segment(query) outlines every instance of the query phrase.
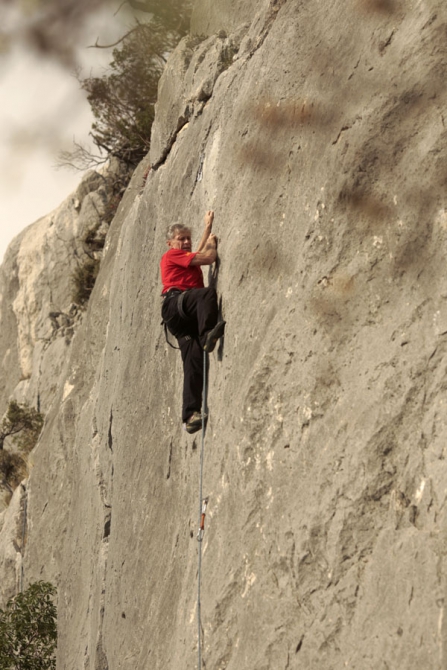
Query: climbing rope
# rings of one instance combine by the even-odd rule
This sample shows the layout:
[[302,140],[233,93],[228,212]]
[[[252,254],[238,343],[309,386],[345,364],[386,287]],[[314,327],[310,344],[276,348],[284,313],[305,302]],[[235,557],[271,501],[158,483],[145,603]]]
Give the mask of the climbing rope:
[[202,670],[202,645],[201,622],[201,575],[202,553],[202,544],[204,529],[205,517],[208,498],[203,498],[203,472],[205,433],[206,428],[205,423],[205,418],[207,411],[207,354],[204,350],[203,355],[203,391],[202,414],[202,435],[200,461],[199,492],[199,528],[197,538],[199,544],[198,553],[198,588],[197,611],[198,639],[198,670]]
[[26,488],[22,483],[22,488],[24,493],[23,498],[23,518],[22,533],[21,556],[20,579],[20,593],[24,592],[23,591],[24,575],[24,560],[25,544],[27,521],[27,498],[28,496]]

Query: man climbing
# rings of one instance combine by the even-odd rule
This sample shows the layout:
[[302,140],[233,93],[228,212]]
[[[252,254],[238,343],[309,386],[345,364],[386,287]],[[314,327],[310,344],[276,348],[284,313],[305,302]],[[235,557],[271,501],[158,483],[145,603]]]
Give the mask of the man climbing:
[[216,237],[211,232],[214,216],[214,212],[210,210],[205,213],[205,226],[197,251],[191,252],[191,230],[182,224],[174,224],[169,227],[167,237],[168,250],[162,257],[160,265],[163,288],[162,318],[167,328],[177,339],[182,357],[184,374],[182,419],[189,434],[200,430],[202,425],[203,351],[209,353],[213,351],[218,340],[224,333],[225,321],[218,322],[218,312],[217,295],[214,288],[204,286],[202,270],[200,266],[213,264],[217,258]]

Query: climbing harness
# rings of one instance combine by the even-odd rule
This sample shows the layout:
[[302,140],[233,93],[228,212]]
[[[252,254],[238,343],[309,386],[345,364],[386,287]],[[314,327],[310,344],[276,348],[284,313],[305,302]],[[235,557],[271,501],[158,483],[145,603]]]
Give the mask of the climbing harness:
[[[184,312],[183,303],[187,291],[182,291],[179,289],[174,288],[169,290],[166,294],[162,294],[163,300],[168,301],[174,297],[177,297],[176,303],[178,315],[182,321],[191,321],[190,317]],[[161,323],[164,329],[166,342],[172,349],[181,349],[177,347],[170,342],[168,336],[168,325],[169,323],[179,318],[175,315],[166,320],[164,318]],[[177,340],[182,339],[188,340],[192,337],[186,334],[183,338],[177,336]]]
[[[168,330],[167,323],[163,321],[162,320],[161,325],[163,325],[165,334],[165,339],[168,345],[172,348],[177,350],[181,350],[181,347],[177,347],[170,342],[168,338]],[[183,340],[188,340],[192,339],[190,335],[185,335],[185,336],[177,338],[178,341]]]
[[184,312],[183,307],[184,298],[187,291],[182,291],[178,296],[177,303],[177,307],[179,314],[182,319],[186,321],[190,321],[192,319]]
[[204,350],[203,355],[203,390],[202,413],[202,435],[200,461],[199,490],[199,528],[197,536],[198,543],[198,585],[197,608],[198,642],[198,670],[202,670],[202,644],[201,621],[201,574],[202,552],[202,543],[205,526],[205,518],[208,501],[208,497],[203,498],[203,474],[204,454],[205,436],[206,424],[205,417],[208,412],[207,403],[207,354]]

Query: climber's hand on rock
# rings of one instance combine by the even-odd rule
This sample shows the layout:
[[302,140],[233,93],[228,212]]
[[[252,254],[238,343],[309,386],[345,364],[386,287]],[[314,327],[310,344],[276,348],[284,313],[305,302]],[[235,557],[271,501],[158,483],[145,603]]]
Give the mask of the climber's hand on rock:
[[215,243],[211,246],[207,245],[210,237],[214,217],[214,213],[212,210],[208,210],[205,214],[204,221],[205,224],[204,229],[199,245],[197,249],[197,253],[201,253],[205,248],[217,248]]

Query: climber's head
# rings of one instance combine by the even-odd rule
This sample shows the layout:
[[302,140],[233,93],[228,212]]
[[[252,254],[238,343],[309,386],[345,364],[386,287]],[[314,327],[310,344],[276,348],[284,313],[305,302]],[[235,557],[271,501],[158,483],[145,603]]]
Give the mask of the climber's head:
[[191,233],[190,229],[182,224],[172,224],[169,228],[167,234],[167,243],[169,247],[173,249],[177,249],[185,251],[191,251]]

